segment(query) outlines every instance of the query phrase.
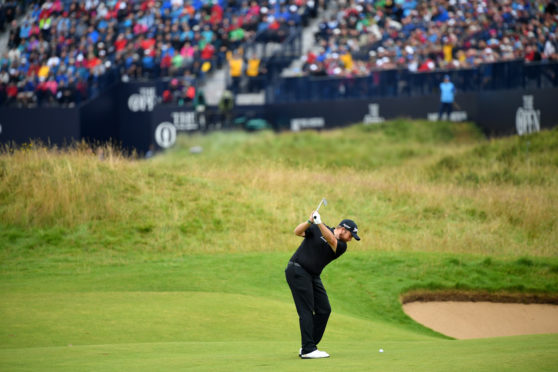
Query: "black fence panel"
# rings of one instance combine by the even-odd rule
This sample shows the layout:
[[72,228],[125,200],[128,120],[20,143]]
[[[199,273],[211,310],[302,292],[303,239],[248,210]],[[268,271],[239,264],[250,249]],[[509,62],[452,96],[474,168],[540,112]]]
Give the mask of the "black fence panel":
[[384,70],[372,71],[369,76],[348,78],[344,77],[319,77],[309,76],[284,78],[276,80],[266,90],[266,103],[275,103],[298,102],[302,100],[308,101],[341,100],[345,99],[411,96],[418,96],[437,93],[445,75],[449,75],[458,92],[474,92],[500,90],[529,89],[558,87],[558,63],[554,62],[526,63],[522,61],[508,61],[481,65],[477,68],[428,72],[411,72],[407,70]]
[[157,84],[154,82],[137,82],[135,83],[121,83],[120,87],[118,103],[118,115],[119,119],[118,132],[118,137],[123,147],[129,150],[135,150],[143,154],[148,151],[153,142],[152,129],[152,113],[157,103],[158,99]]
[[116,83],[95,98],[87,102],[80,107],[80,113],[81,135],[82,139],[92,142],[104,142],[111,141],[118,143],[119,134],[118,131],[119,125],[117,101],[118,103],[119,84]]
[[[426,94],[417,96],[384,97],[364,99],[350,99],[314,102],[316,101],[307,101],[271,104],[267,105],[267,117],[276,130],[326,129],[357,123],[377,124],[387,120],[403,117],[433,121],[437,121],[440,104],[438,94]],[[487,135],[494,136],[527,133],[558,126],[558,106],[555,101],[558,96],[558,88],[527,90],[498,90],[478,92],[465,92],[457,95],[450,118],[442,117],[443,120],[457,121],[471,121],[477,123]]]
[[29,143],[32,141],[39,141],[47,145],[51,145],[64,146],[81,139],[80,117],[78,108],[34,108],[24,109],[5,107],[0,107],[0,143],[11,143],[19,145]]

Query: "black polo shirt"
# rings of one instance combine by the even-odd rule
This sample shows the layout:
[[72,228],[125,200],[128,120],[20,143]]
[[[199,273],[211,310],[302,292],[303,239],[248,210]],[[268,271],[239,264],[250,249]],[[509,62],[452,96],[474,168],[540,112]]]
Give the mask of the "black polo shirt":
[[[336,252],[335,253],[322,235],[318,225],[311,225],[305,232],[305,237],[301,244],[290,260],[299,263],[305,270],[314,275],[320,275],[324,267],[332,261],[336,259],[344,253],[346,252],[347,246],[346,242],[338,240]],[[334,229],[326,225],[327,228],[333,232]]]

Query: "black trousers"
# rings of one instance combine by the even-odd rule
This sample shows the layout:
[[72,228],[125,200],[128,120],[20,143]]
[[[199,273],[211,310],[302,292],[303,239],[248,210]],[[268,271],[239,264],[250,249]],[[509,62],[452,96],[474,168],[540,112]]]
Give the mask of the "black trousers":
[[285,271],[287,282],[291,290],[299,318],[301,337],[302,354],[309,353],[317,349],[317,345],[322,338],[331,312],[331,309],[328,297],[319,275],[313,275],[309,273],[302,267],[289,263]]
[[450,121],[450,119],[453,107],[453,103],[443,102],[441,102],[439,111],[438,120],[441,120],[444,113],[448,114],[447,115],[447,121]]

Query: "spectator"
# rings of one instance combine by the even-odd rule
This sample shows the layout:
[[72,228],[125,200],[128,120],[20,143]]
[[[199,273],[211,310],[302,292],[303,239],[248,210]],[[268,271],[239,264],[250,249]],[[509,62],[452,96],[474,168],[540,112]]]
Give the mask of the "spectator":
[[219,113],[221,117],[221,122],[224,127],[230,127],[232,124],[232,115],[235,103],[233,94],[230,90],[226,89],[223,93],[218,105]]
[[201,89],[199,91],[198,89],[196,96],[194,100],[194,110],[195,108],[196,117],[199,127],[200,130],[205,130],[206,128],[206,116],[205,112],[206,108],[206,101],[204,93]]
[[255,55],[251,55],[247,62],[246,69],[246,75],[248,79],[248,91],[255,92],[259,91],[263,89],[263,81],[259,74],[265,74],[265,68],[262,66],[261,59]]
[[239,88],[240,80],[243,74],[244,62],[240,51],[236,51],[234,52],[230,52],[227,54],[227,58],[229,66],[229,74],[232,81],[232,89],[234,94],[238,93]]
[[440,106],[438,118],[439,122],[441,120],[444,113],[446,113],[448,122],[450,120],[454,102],[455,89],[454,84],[450,80],[450,76],[445,74],[444,80],[440,85]]
[[[367,0],[341,2],[338,11],[329,19],[323,19],[315,36],[317,42],[325,48],[325,54],[320,61],[324,64],[323,69],[330,75],[368,75],[375,69],[406,68],[411,71],[429,71],[440,69],[466,68],[503,60],[522,59],[533,62],[555,59],[555,43],[557,31],[554,1],[539,1],[526,5],[494,0],[479,3],[460,1],[443,2],[438,0],[428,0],[423,2],[405,1],[400,8],[398,1],[374,2]],[[346,55],[339,52],[345,47],[354,59],[374,59],[370,69],[363,69],[363,64],[355,63],[352,69],[339,69],[338,55]],[[319,64],[310,62],[304,65],[303,72],[313,75],[322,70]]]
[[7,105],[12,106],[10,105],[15,105],[17,99],[18,93],[18,88],[15,82],[11,81],[13,82],[8,83],[6,90],[6,101]]
[[[194,74],[204,74],[221,65],[225,60],[227,52],[232,52],[243,43],[254,36],[265,15],[264,7],[275,19],[266,26],[270,40],[281,40],[287,33],[288,27],[300,25],[316,5],[306,0],[269,0],[246,3],[231,0],[214,2],[202,1],[187,2],[180,0],[157,2],[151,0],[117,1],[102,0],[72,1],[51,0],[47,1],[30,1],[27,9],[21,8],[27,14],[21,22],[16,21],[15,12],[20,8],[15,6],[16,2],[3,3],[2,10],[10,27],[8,41],[8,61],[0,72],[7,71],[12,80],[24,75],[35,79],[38,102],[53,101],[48,98],[53,87],[49,78],[54,75],[57,85],[64,79],[64,89],[72,74],[77,78],[74,82],[76,98],[88,96],[98,88],[99,77],[107,71],[113,68],[119,71],[123,79],[164,76],[180,76],[187,70]],[[81,88],[90,92],[82,93]],[[21,63],[23,57],[27,62]]]

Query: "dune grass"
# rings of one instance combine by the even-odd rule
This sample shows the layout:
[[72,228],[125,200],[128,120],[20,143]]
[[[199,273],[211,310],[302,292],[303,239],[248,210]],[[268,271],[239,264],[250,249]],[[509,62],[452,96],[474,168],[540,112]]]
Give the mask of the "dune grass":
[[[304,366],[313,370],[548,370],[557,364],[558,335],[529,336],[463,341],[451,340],[413,322],[401,310],[400,295],[417,290],[474,291],[555,296],[558,292],[558,129],[526,136],[487,140],[470,124],[431,123],[400,120],[376,126],[356,125],[346,129],[317,133],[230,132],[180,138],[177,147],[150,160],[130,158],[107,146],[102,153],[81,144],[69,150],[47,149],[33,144],[20,149],[4,149],[0,161],[0,370],[299,370],[297,318],[283,272],[287,260],[301,241],[291,232],[325,196],[330,204],[322,209],[322,219],[331,226],[347,216],[357,221],[362,242],[350,242],[348,253],[325,269],[323,277],[334,312],[322,346],[332,354],[331,359]],[[202,154],[189,153],[191,146],[203,146]]]

